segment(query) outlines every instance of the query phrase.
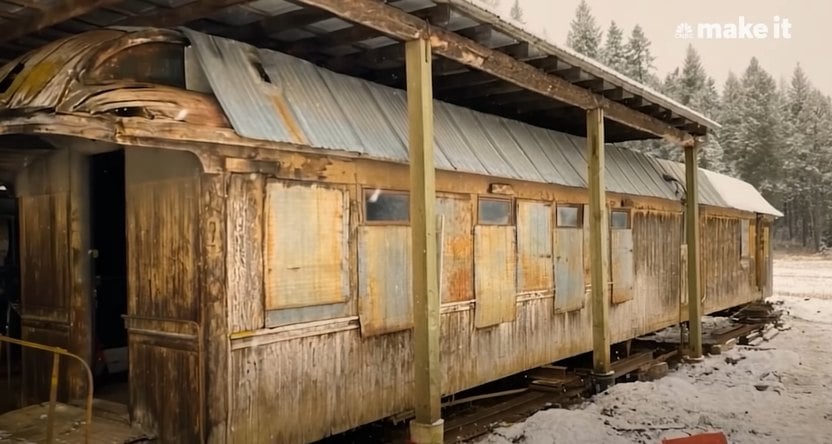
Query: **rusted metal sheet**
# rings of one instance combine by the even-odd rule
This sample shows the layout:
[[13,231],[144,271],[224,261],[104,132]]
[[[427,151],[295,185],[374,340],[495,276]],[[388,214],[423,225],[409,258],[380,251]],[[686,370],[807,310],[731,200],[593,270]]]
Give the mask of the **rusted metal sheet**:
[[411,282],[412,268],[410,264],[411,250],[410,226],[363,226],[358,229],[358,267],[359,313],[362,335],[370,336],[394,332],[411,328],[413,324],[413,303],[411,295]]
[[610,233],[610,245],[612,282],[611,303],[616,304],[632,300],[634,297],[634,286],[635,274],[634,261],[633,234],[632,229],[613,229]]
[[515,320],[516,302],[516,257],[515,228],[511,226],[475,226],[475,243],[474,251],[475,257],[475,279],[476,309],[475,324],[477,328],[484,328]]
[[557,251],[555,263],[555,300],[554,309],[558,312],[566,312],[583,309],[586,299],[584,263],[584,241],[583,228],[557,228]]
[[266,310],[313,306],[344,302],[349,296],[349,265],[348,244],[349,222],[349,201],[346,190],[311,184],[280,182],[267,183],[265,223]]
[[522,292],[551,289],[553,285],[553,252],[552,205],[548,203],[519,200],[517,204],[517,265],[518,291]]
[[442,302],[455,302],[469,300],[474,297],[473,286],[473,235],[471,230],[473,213],[473,206],[469,195],[455,195],[443,194],[437,198],[436,213],[443,218],[441,237],[441,284]]
[[269,84],[258,72],[258,65],[263,69],[255,48],[240,42],[220,38],[188,30],[183,31],[190,41],[203,70],[218,100],[236,131],[242,136],[265,140],[299,142],[305,140],[305,136],[296,132],[294,127],[285,121],[286,116],[276,104],[273,97],[282,93],[274,86]]

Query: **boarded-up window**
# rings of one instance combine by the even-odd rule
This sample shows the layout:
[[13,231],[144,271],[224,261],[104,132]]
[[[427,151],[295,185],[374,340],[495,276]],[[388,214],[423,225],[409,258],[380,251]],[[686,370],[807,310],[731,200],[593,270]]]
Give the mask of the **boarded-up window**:
[[358,232],[358,255],[359,315],[362,334],[368,336],[404,330],[413,327],[413,312],[411,292],[411,278],[412,272],[410,264],[411,250],[411,230],[409,226],[361,226]]
[[551,204],[539,202],[518,201],[517,210],[518,291],[525,291],[546,290],[552,287],[553,277],[553,264],[552,219]]
[[[580,228],[582,224],[580,207],[559,206],[558,205],[558,226],[556,234],[555,283],[555,312],[566,312],[583,309],[585,302],[584,255],[584,229]],[[565,211],[563,215],[561,209],[570,209]]]
[[476,304],[475,325],[479,328],[487,327],[514,320],[516,309],[516,291],[515,230],[513,226],[476,226],[475,231],[475,280]]
[[348,239],[349,214],[347,193],[344,189],[323,187],[316,185],[289,184],[281,182],[274,182],[267,185],[266,222],[266,309],[270,310],[338,303],[346,301],[349,296],[349,272]]
[[437,234],[440,238],[440,265],[441,269],[440,288],[442,302],[453,302],[469,300],[473,298],[473,247],[472,221],[473,214],[471,198],[464,195],[444,195],[437,198],[436,213],[441,219],[441,223],[438,227]]
[[749,239],[750,225],[749,220],[743,218],[740,222],[740,257],[744,259],[750,257],[749,246]]
[[633,249],[633,233],[632,229],[613,229],[610,233],[610,246],[612,288],[611,303],[616,304],[632,300],[634,296],[634,285],[635,275]]

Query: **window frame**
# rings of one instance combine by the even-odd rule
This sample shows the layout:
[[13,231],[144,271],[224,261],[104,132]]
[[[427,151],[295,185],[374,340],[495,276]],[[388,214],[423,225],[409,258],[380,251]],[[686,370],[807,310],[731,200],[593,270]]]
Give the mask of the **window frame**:
[[[476,216],[475,226],[516,226],[516,217],[515,200],[510,197],[497,197],[489,195],[477,195],[476,210],[475,214]],[[480,206],[482,200],[487,201],[507,203],[508,211],[508,219],[507,223],[498,223],[482,222],[480,216]]]
[[[410,226],[411,222],[410,207],[410,192],[405,190],[399,190],[376,187],[365,187],[367,186],[361,188],[361,220],[363,225],[374,226],[388,226],[392,225],[401,226]],[[382,193],[404,196],[407,198],[408,205],[407,210],[408,214],[406,220],[369,220],[368,217],[367,204],[369,203],[368,196],[376,191],[377,189]]]
[[[566,203],[555,203],[555,229],[582,229],[584,226],[584,213],[583,215],[584,208],[584,204]],[[574,225],[561,225],[559,214],[559,209],[563,207],[564,208],[572,208],[576,209],[577,213],[576,219],[578,224]]]
[[[625,230],[632,229],[632,215],[630,209],[618,208],[610,209],[609,221],[611,230]],[[613,213],[620,213],[625,214],[626,218],[626,223],[624,227],[617,227],[613,226],[612,222],[613,218]]]

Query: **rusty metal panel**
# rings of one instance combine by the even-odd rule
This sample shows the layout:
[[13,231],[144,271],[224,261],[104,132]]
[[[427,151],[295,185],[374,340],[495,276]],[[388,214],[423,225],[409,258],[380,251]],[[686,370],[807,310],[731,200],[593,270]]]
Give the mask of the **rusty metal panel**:
[[454,302],[472,299],[474,295],[473,288],[473,236],[472,231],[473,205],[469,195],[442,195],[437,198],[436,214],[442,217],[441,244],[441,279],[440,283],[442,302]]
[[583,258],[584,252],[584,230],[580,228],[557,228],[557,253],[555,261],[555,302],[554,307],[556,312],[566,312],[583,309],[585,302],[584,262]]
[[517,201],[517,228],[518,288],[520,292],[551,289],[553,284],[553,250],[552,205],[548,203],[527,201]]
[[266,309],[271,310],[337,303],[345,301],[349,296],[349,259],[348,255],[349,201],[346,190],[298,183],[272,182],[267,185],[266,196],[266,253],[265,257],[266,275]]
[[379,159],[400,161],[408,158],[407,145],[391,124],[385,109],[381,107],[371,94],[367,82],[351,77],[338,74],[325,70],[321,70],[322,77],[330,90],[335,101],[341,108],[349,119],[364,151]]
[[185,29],[183,31],[191,42],[192,46],[212,89],[233,127],[242,136],[264,140],[302,142],[304,139],[295,128],[285,122],[287,118],[292,119],[285,107],[280,106],[280,91],[273,88],[261,78],[254,63],[260,63],[257,56],[256,48],[246,44]]
[[285,97],[287,106],[291,109],[311,146],[334,149],[342,149],[346,148],[356,151],[363,152],[362,144],[352,127],[352,118],[344,112],[338,101],[333,100],[333,94],[320,74],[323,70],[311,63],[275,51],[261,50],[258,53],[271,82],[278,87]]
[[612,288],[611,303],[616,304],[625,302],[634,299],[634,285],[635,277],[633,239],[633,233],[632,229],[615,229],[610,231],[610,243]]
[[358,259],[359,313],[362,335],[370,336],[410,329],[413,324],[413,304],[411,294],[412,269],[410,260],[411,254],[411,230],[409,226],[361,226],[358,231]]
[[515,228],[511,226],[475,226],[475,280],[476,302],[475,324],[477,328],[483,328],[507,322],[514,321],[516,310],[516,259]]

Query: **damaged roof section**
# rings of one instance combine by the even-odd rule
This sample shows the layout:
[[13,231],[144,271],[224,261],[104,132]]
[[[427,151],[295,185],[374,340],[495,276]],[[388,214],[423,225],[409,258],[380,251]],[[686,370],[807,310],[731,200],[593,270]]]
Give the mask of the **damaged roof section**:
[[228,127],[227,119],[212,95],[185,89],[183,49],[186,41],[180,32],[172,30],[146,29],[138,30],[102,29],[55,41],[37,50],[26,54],[0,68],[0,113],[51,110],[62,113],[107,114],[189,122],[207,126]]
[[[404,163],[408,162],[406,92],[339,74],[286,54],[188,30],[162,30],[142,28],[100,30],[57,41],[0,69],[0,113],[27,110],[51,110],[59,113],[141,117],[151,120],[169,120],[207,127],[232,127],[241,137],[356,153],[370,158]],[[441,169],[575,187],[586,187],[585,139],[434,100],[437,167]],[[668,176],[684,183],[684,167],[677,163],[658,160],[609,143],[606,167],[607,191],[675,200],[680,198],[675,184],[663,178]],[[734,179],[700,170],[702,202],[709,205],[779,215],[752,187],[755,199],[729,197]]]

